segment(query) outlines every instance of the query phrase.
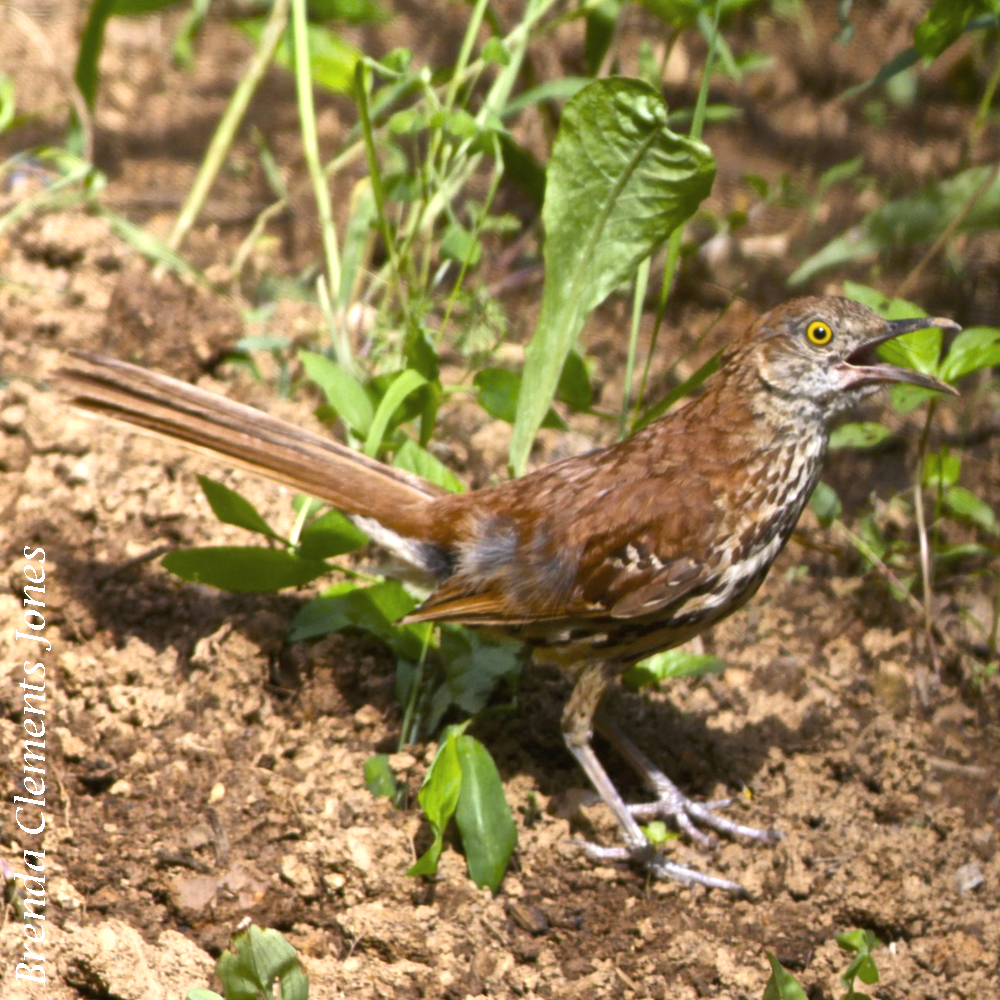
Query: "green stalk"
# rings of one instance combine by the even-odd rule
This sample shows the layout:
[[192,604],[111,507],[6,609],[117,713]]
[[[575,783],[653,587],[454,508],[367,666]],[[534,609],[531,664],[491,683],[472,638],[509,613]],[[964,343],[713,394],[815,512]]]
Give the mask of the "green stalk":
[[[292,29],[295,83],[304,155],[316,203],[324,251],[327,289],[338,290],[340,283],[340,264],[335,224],[333,217],[330,193],[320,157],[311,74],[306,0],[292,0]],[[356,370],[348,334],[340,317],[328,316],[328,323],[332,322],[331,335],[337,362],[349,373],[354,374]]]
[[[371,77],[371,68],[365,60],[360,60],[355,73],[356,89],[356,97],[373,194],[375,200],[378,224],[389,259],[390,270],[400,283],[400,249],[397,241],[393,236],[387,214],[385,193],[376,153],[375,140],[368,100]],[[408,296],[400,284],[398,291],[399,304],[402,311],[408,328],[410,319]]]
[[628,434],[628,418],[631,407],[631,392],[643,306],[648,285],[652,259],[648,257],[639,264],[634,285],[630,334],[625,372],[622,401],[619,420],[619,441]]
[[194,181],[166,242],[170,250],[178,250],[201,211],[216,178],[232,145],[237,130],[244,116],[250,100],[270,65],[287,23],[288,11],[288,0],[275,0],[259,44],[250,63],[236,88],[212,138]]
[[[645,394],[651,364],[670,292],[673,286],[683,237],[683,226],[678,226],[671,235],[667,247],[667,256],[651,342],[637,400],[641,400]],[[716,0],[712,28],[712,33],[689,134],[692,139],[700,140],[702,136],[710,83],[713,71],[719,34],[719,26],[721,7],[721,0]]]

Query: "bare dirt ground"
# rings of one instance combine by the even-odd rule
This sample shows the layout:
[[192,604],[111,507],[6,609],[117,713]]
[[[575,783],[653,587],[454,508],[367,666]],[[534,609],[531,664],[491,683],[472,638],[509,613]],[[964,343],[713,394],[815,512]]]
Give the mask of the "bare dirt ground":
[[[0,595],[0,729],[6,799],[22,770],[20,625],[25,547],[45,547],[48,728],[46,990],[13,979],[23,936],[17,918],[0,928],[0,996],[175,998],[210,982],[214,961],[241,917],[283,930],[305,960],[315,998],[515,997],[760,998],[767,973],[763,950],[773,950],[818,1000],[840,996],[838,931],[871,928],[888,946],[877,953],[882,1000],[1000,997],[1000,714],[997,681],[969,682],[993,614],[996,567],[973,566],[940,581],[935,608],[946,636],[941,680],[932,672],[918,616],[809,515],[752,607],[717,628],[704,645],[733,665],[725,674],[642,698],[622,695],[616,710],[683,787],[705,798],[737,793],[741,818],[785,833],[775,848],[726,843],[706,858],[679,844],[675,854],[746,884],[751,901],[644,880],[637,872],[593,865],[572,842],[581,837],[614,841],[612,824],[560,743],[558,719],[566,682],[545,670],[528,670],[513,711],[489,715],[474,730],[496,757],[519,826],[520,848],[498,896],[474,888],[452,848],[433,882],[403,875],[427,835],[416,810],[396,811],[366,791],[361,768],[373,750],[394,750],[400,722],[391,659],[373,640],[347,634],[289,647],[286,622],[312,591],[244,598],[181,583],[149,558],[169,546],[246,540],[211,516],[194,476],[204,471],[242,490],[274,524],[291,523],[286,491],[69,413],[45,382],[65,349],[84,346],[130,357],[308,423],[315,399],[276,403],[267,388],[215,363],[245,328],[233,303],[152,274],[99,217],[77,210],[31,218],[0,237],[0,540],[8,585]],[[920,100],[878,127],[835,96],[905,45],[919,5],[898,2],[857,14],[858,36],[847,50],[832,43],[833,21],[746,20],[733,37],[774,56],[772,67],[719,90],[745,117],[708,135],[721,167],[711,206],[720,214],[740,205],[747,171],[809,187],[824,168],[860,153],[885,191],[957,169],[971,111],[958,83],[969,70],[961,51],[933,71]],[[97,161],[108,174],[107,204],[162,234],[183,195],[248,47],[224,22],[210,20],[191,74],[172,69],[164,53],[176,18],[111,23],[97,121]],[[659,369],[737,286],[756,307],[776,303],[795,261],[864,211],[863,196],[831,192],[810,234],[799,223],[805,210],[771,206],[753,217],[747,242],[687,270]],[[0,65],[16,79],[20,101],[36,115],[4,150],[59,138],[64,105],[49,55],[67,66],[81,12],[56,6],[32,12],[52,47],[48,54],[7,22],[0,35]],[[291,273],[317,253],[318,240],[295,141],[291,83],[274,71],[249,114],[290,169],[293,199],[268,266]],[[236,148],[243,161],[222,179],[188,251],[201,267],[226,260],[267,198],[248,139]],[[914,299],[966,322],[997,320],[997,242],[987,234],[957,245],[967,263],[959,279],[933,268]],[[1000,496],[996,382],[985,381],[943,414],[936,432],[966,441],[967,484],[989,500]],[[859,514],[872,491],[887,497],[909,476],[920,421],[893,417],[899,436],[875,456],[835,455],[827,476]],[[505,428],[472,426],[454,413],[456,470],[475,482],[502,468]],[[428,38],[415,5],[382,30],[355,34],[373,52],[406,42],[427,59],[447,60],[448,30]],[[612,395],[623,357],[625,302],[611,302],[587,332]],[[536,60],[540,79],[578,70],[583,29],[570,24]],[[667,90],[672,103],[691,102],[702,48],[683,43]],[[434,747],[420,744],[393,759],[415,793]],[[535,290],[505,298],[516,340],[532,329]],[[321,325],[308,307],[296,306],[275,320],[308,340]],[[325,100],[320,121],[332,137],[350,125],[348,102]],[[3,858],[15,865],[22,849],[8,805],[1,820]],[[433,16],[453,30],[467,8],[437,4]],[[912,261],[886,262],[880,281],[890,287]],[[641,794],[622,767],[612,772],[631,797]],[[736,308],[716,339],[751,313]]]

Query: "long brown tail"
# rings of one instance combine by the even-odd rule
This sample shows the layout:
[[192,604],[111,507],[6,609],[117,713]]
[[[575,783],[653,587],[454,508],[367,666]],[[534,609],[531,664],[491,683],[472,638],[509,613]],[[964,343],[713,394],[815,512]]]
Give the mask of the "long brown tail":
[[235,464],[328,502],[344,512],[371,518],[402,536],[418,539],[427,536],[430,503],[446,491],[414,475],[388,466],[340,444],[249,407],[156,372],[95,354],[74,351],[68,364],[56,372],[77,407],[131,424],[166,438],[182,441],[195,449],[232,460]]

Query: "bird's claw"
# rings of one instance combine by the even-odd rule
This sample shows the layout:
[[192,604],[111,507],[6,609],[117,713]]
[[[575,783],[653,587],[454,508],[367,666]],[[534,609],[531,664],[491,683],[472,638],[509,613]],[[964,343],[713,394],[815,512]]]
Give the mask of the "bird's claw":
[[733,804],[733,798],[704,802],[691,800],[670,783],[668,787],[657,788],[658,797],[651,802],[627,805],[628,810],[637,821],[646,822],[655,819],[668,819],[673,821],[682,833],[703,849],[711,849],[718,841],[712,833],[704,833],[696,824],[734,838],[742,837],[764,843],[775,843],[782,837],[778,831],[747,826],[719,814],[719,810],[727,808]]
[[587,841],[576,841],[591,859],[597,861],[631,863],[636,864],[657,878],[667,879],[689,886],[699,885],[708,888],[720,889],[733,895],[748,898],[749,892],[738,883],[702,872],[688,866],[666,860],[656,847],[648,841],[633,847],[625,846],[607,847]]

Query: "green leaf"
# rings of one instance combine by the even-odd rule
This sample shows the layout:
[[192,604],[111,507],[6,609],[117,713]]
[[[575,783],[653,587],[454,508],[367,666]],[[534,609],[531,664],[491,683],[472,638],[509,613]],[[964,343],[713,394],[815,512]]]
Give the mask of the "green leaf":
[[[517,418],[518,402],[523,382],[522,376],[507,369],[499,368],[483,368],[474,376],[473,383],[477,390],[479,404],[490,415],[497,419],[514,424]],[[551,408],[542,423],[542,427],[553,427],[564,428],[565,424]]]
[[843,509],[842,504],[834,489],[825,482],[819,481],[810,500],[810,504],[817,518],[824,527],[828,527],[842,515]]
[[481,246],[475,234],[457,222],[451,222],[442,235],[440,246],[440,253],[442,258],[464,264],[468,262],[469,267],[475,267],[479,262],[482,253]]
[[846,100],[872,87],[884,84],[912,67],[921,60],[915,47],[910,46],[895,56],[887,63],[883,65],[873,78],[845,90],[841,95],[841,100]]
[[878,982],[880,977],[877,967],[874,960],[871,955],[860,956],[856,973],[858,978],[867,985],[871,985]]
[[869,953],[876,947],[878,940],[872,931],[863,929],[856,929],[838,934],[835,938],[837,944],[842,950],[858,953]]
[[984,9],[985,5],[964,0],[935,0],[930,9],[916,26],[913,33],[914,46],[918,53],[925,58],[932,59],[939,55],[959,38],[972,15]]
[[391,15],[382,5],[372,0],[308,0],[307,11],[310,20],[321,22],[335,20],[342,20],[352,24],[381,23],[390,20]]
[[[362,53],[336,33],[327,28],[309,23],[307,30],[310,72],[313,82],[335,93],[352,93],[355,68]],[[292,70],[294,62],[290,27],[285,33],[275,53],[275,62],[287,70]],[[237,28],[253,41],[260,43],[267,22],[263,19],[252,18],[235,21]]]
[[940,366],[940,377],[952,384],[967,374],[1000,365],[1000,329],[984,327],[974,327],[963,330],[955,337],[950,346],[948,353]]
[[935,561],[941,563],[956,562],[967,559],[988,559],[994,556],[993,550],[985,546],[975,543],[967,543],[956,545],[943,545],[935,547],[933,553]]
[[633,430],[638,430],[667,412],[674,403],[690,395],[712,374],[718,369],[722,352],[719,351],[704,363],[687,379],[682,383],[676,386],[661,400],[645,411],[637,422]]
[[439,380],[440,360],[431,331],[423,326],[415,326],[407,332],[404,353],[408,367],[417,371],[430,383]]
[[880,423],[876,422],[865,421],[844,424],[834,430],[830,437],[829,445],[830,449],[842,449],[846,448],[861,449],[870,449],[877,446],[891,436],[891,430]]
[[641,827],[644,834],[650,842],[656,845],[663,844],[672,840],[679,839],[680,835],[677,831],[670,830],[662,820],[655,820]]
[[698,654],[680,649],[671,649],[653,655],[637,663],[626,672],[623,678],[624,683],[630,687],[637,688],[658,682],[684,677],[693,677],[722,672],[726,666],[725,662],[718,658],[708,654]]
[[420,655],[427,626],[422,624],[398,626],[394,623],[415,608],[417,603],[397,580],[385,580],[367,587],[358,587],[352,584],[342,584],[305,605],[292,620],[288,641],[295,642],[351,627],[370,632],[400,655],[416,660]]
[[949,226],[960,212],[964,213],[957,231],[962,232],[984,229],[996,229],[1000,224],[1000,176],[993,179],[977,198],[976,194],[987,181],[994,167],[990,165],[970,168],[946,180],[933,183],[919,193],[888,202],[865,216],[860,223],[834,239],[802,264],[788,279],[789,286],[795,287],[810,281],[821,271],[887,253],[897,246],[908,246],[933,240]]
[[455,739],[461,771],[461,784],[455,816],[462,839],[463,847],[470,876],[478,887],[489,886],[493,892],[497,892],[510,858],[517,843],[517,832],[498,771],[489,753],[479,741],[468,735],[462,735]]
[[557,397],[568,405],[575,411],[585,411],[590,407],[593,400],[593,392],[586,363],[581,355],[576,350],[571,350],[566,358],[557,388]]
[[[943,340],[942,331],[932,327],[895,338],[879,346],[879,355],[887,362],[904,367],[909,367],[928,374],[937,374]],[[927,316],[926,312],[915,304],[900,298],[889,298],[872,288],[846,280],[844,288],[846,296],[867,306],[888,320]]]
[[890,387],[890,398],[894,409],[901,414],[909,413],[924,403],[932,399],[940,399],[940,393],[934,390],[918,386],[902,384],[895,384]]
[[521,646],[511,641],[489,638],[479,633],[455,625],[443,624],[441,628],[441,652],[443,663],[443,679],[433,696],[426,726],[431,732],[437,727],[448,709],[454,706],[460,709],[467,715],[474,715],[484,708],[500,683],[513,684],[520,674],[522,665]]
[[836,184],[852,179],[860,173],[864,164],[864,157],[860,155],[834,165],[822,173],[818,181],[817,187],[820,194],[824,193]]
[[457,747],[457,737],[461,733],[454,727],[450,727],[445,736],[426,775],[418,796],[418,801],[434,832],[434,840],[428,849],[405,874],[410,875],[433,875],[436,871],[443,844],[444,830],[457,808],[463,775]]
[[130,246],[138,253],[155,263],[203,285],[207,284],[207,277],[179,253],[169,247],[164,240],[147,227],[136,225],[124,217],[98,204],[96,210],[116,235]]
[[285,540],[270,528],[251,503],[235,491],[203,475],[199,475],[198,480],[214,514],[221,522],[245,528],[264,535],[275,540],[284,542]]
[[923,481],[924,485],[934,489],[942,489],[946,490],[956,484],[959,478],[961,469],[961,458],[946,451],[938,453],[931,453],[926,456],[923,472]]
[[16,116],[16,109],[15,88],[13,78],[5,73],[0,73],[0,134],[7,130],[14,121]]
[[808,1000],[808,997],[793,975],[786,970],[772,953],[765,952],[767,959],[771,966],[772,972],[765,987],[762,1000]]
[[211,990],[201,988],[197,988],[190,991],[186,996],[185,1000],[225,1000],[220,995]]
[[299,536],[299,553],[307,558],[324,559],[353,551],[368,541],[367,535],[338,510],[330,509],[306,525]]
[[[715,7],[715,3],[708,3],[704,0],[641,0],[642,6],[675,29],[683,29],[692,27],[698,22],[699,16]],[[755,1],[753,0],[718,0],[720,17],[725,17]]]
[[547,173],[543,220],[545,227],[545,281],[539,322],[526,351],[524,380],[514,426],[510,462],[516,475],[524,471],[533,440],[547,413],[567,357],[588,313],[622,282],[690,216],[710,190],[716,167],[708,147],[666,129],[666,107],[658,92],[639,80],[613,78],[594,81],[578,93],[563,110]]
[[166,569],[185,580],[208,585],[238,593],[260,593],[300,586],[330,571],[330,567],[321,560],[306,558],[285,550],[255,547],[219,546],[177,550],[165,556],[161,563]]
[[308,978],[302,969],[295,949],[277,930],[252,926],[232,936],[232,950],[224,951],[216,966],[216,973],[224,985],[226,1000],[257,1000],[262,996],[273,996],[274,983],[280,980],[282,1000],[308,1000]]
[[452,492],[464,492],[465,486],[452,471],[431,453],[408,438],[397,451],[393,459],[393,465],[398,468],[415,474]]
[[484,62],[505,66],[510,65],[511,59],[511,54],[508,48],[500,38],[495,36],[488,39],[481,49],[480,56]]
[[572,98],[591,82],[591,78],[580,76],[563,76],[556,79],[544,82],[512,97],[503,110],[503,117],[508,118],[533,105],[553,101],[567,101]]
[[377,754],[369,757],[364,763],[364,777],[366,786],[374,797],[384,797],[395,800],[399,790],[399,783],[389,763],[389,754]]
[[387,427],[392,417],[407,396],[428,384],[423,375],[412,369],[407,369],[396,376],[383,395],[372,421],[364,447],[364,454],[370,457],[375,457],[381,445]]
[[970,523],[991,534],[998,534],[998,528],[997,517],[990,505],[965,488],[958,486],[954,486],[945,492],[943,500],[946,508],[953,516]]
[[91,3],[86,23],[81,33],[74,78],[76,85],[88,108],[93,109],[96,98],[99,75],[99,59],[103,44],[105,27],[108,19],[113,15],[115,8],[115,0],[95,0]]
[[338,364],[325,356],[301,349],[298,356],[308,377],[322,389],[330,405],[344,421],[350,429],[360,436],[368,435],[374,417],[374,408],[363,386]]

